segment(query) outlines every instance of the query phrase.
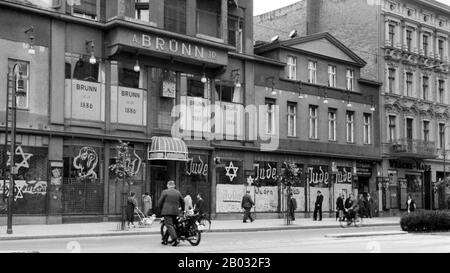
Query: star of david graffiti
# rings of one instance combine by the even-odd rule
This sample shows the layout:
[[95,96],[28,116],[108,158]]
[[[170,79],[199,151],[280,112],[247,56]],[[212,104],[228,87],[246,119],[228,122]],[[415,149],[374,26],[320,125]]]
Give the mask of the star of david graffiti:
[[[226,177],[227,175],[232,183],[233,179],[237,177],[237,172],[239,168],[238,167],[234,167],[233,163],[231,160],[229,166],[225,167],[226,171]],[[230,174],[231,169],[233,172],[233,174]]]
[[[17,170],[18,171],[22,168],[29,169],[29,160],[33,155],[34,154],[24,152],[21,146],[17,146],[15,153],[16,155],[21,157],[22,159],[22,161],[17,163],[16,161],[15,163],[15,167]],[[11,166],[11,154],[8,150],[7,155],[8,157],[7,166]]]

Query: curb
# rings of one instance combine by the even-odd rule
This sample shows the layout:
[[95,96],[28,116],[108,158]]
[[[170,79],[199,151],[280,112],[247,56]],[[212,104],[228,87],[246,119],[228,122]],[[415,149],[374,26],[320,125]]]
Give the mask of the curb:
[[340,238],[359,237],[379,236],[399,235],[404,235],[408,234],[408,232],[400,231],[395,231],[393,232],[373,232],[361,233],[357,233],[337,234],[329,234],[325,235],[325,237],[330,238]]
[[[46,235],[26,236],[22,236],[0,237],[0,241],[28,240],[43,239],[61,239],[68,238],[66,239],[75,238],[104,237],[128,236],[147,235],[153,235],[160,234],[160,230],[156,231],[129,232],[115,231],[117,232],[100,233],[82,234],[52,235]],[[227,229],[223,228],[219,229],[213,229],[207,232],[208,233],[239,232],[254,232],[269,231],[292,230],[321,229],[327,229],[336,228],[340,226],[281,226],[279,227],[272,227],[250,228],[245,228]],[[379,224],[364,225],[364,227],[391,226],[398,226],[398,223],[383,223]]]

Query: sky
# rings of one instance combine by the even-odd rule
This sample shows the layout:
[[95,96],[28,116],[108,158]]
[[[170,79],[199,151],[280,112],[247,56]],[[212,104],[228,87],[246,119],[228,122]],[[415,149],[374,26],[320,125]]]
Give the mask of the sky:
[[[297,2],[300,0],[254,0],[254,15],[257,15],[273,10],[292,4]],[[441,2],[450,6],[450,0],[438,0],[436,1]]]

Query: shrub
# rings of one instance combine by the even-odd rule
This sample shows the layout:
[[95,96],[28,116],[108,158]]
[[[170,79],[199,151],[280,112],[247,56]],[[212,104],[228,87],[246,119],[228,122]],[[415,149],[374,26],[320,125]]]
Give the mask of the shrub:
[[450,212],[442,211],[419,211],[408,214],[403,215],[401,218],[400,224],[403,231],[410,231],[414,232],[421,231],[450,231]]

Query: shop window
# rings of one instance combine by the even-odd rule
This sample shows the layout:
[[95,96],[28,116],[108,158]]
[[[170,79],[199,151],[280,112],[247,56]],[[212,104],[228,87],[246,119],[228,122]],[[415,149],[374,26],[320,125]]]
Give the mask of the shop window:
[[164,29],[182,34],[186,34],[186,0],[164,0]]
[[80,58],[76,63],[74,69],[73,75],[73,79],[78,80],[92,82],[100,82],[99,65],[101,65],[97,62],[96,64],[92,64],[82,58]]
[[241,53],[243,52],[243,39],[244,19],[242,18],[229,15],[228,20],[228,43],[233,46],[235,46],[237,51]]
[[197,0],[197,33],[207,35],[212,37],[221,38],[221,0]]
[[13,75],[15,73],[13,71],[15,64],[18,64],[20,76],[16,84],[17,84],[16,106],[20,109],[27,109],[29,108],[30,76],[30,66],[29,62],[18,60],[8,59],[8,70],[10,75]]
[[199,79],[194,78],[190,78],[186,81],[188,82],[187,96],[194,97],[206,98],[207,96],[207,89],[205,88],[205,84],[200,81]]
[[68,5],[68,10],[67,8],[68,13],[70,13],[75,16],[93,20],[97,20],[97,0],[78,0],[76,1],[67,1]]
[[215,85],[216,93],[216,98],[217,100],[222,102],[237,103],[243,103],[243,96],[241,88],[236,87],[233,83],[228,84],[223,82]]
[[120,65],[118,69],[118,72],[119,86],[133,88],[137,89],[141,88],[145,88],[144,84],[144,80],[145,72],[143,71],[136,72],[131,68],[125,67]]

